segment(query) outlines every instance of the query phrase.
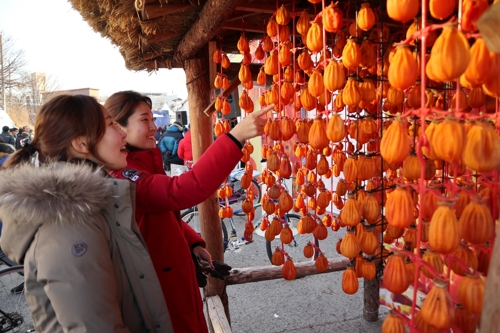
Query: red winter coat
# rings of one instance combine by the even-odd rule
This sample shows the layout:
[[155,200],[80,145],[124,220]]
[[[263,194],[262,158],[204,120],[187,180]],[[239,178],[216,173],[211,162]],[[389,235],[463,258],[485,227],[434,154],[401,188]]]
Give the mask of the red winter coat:
[[184,138],[180,140],[177,153],[180,158],[186,162],[187,161],[193,161],[192,149],[191,134],[190,130],[185,133]]
[[224,134],[211,145],[190,171],[179,176],[169,177],[164,173],[160,149],[145,150],[130,152],[127,158],[128,164],[126,169],[110,173],[117,178],[128,179],[136,184],[136,217],[139,228],[146,242],[166,300],[175,333],[190,333],[207,332],[200,293],[196,278],[195,267],[191,256],[190,247],[197,244],[205,246],[203,239],[186,223],[181,220],[179,211],[193,206],[203,201],[215,192],[243,155],[234,138]]

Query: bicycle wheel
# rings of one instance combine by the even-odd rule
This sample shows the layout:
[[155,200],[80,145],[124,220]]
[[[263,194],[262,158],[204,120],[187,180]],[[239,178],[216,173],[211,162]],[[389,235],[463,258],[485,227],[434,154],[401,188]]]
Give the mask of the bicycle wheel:
[[[24,278],[23,274],[24,270],[23,266],[13,266],[0,271],[0,333],[9,332],[23,333],[26,332],[35,332],[29,307],[28,307],[25,299],[24,290],[21,286],[24,286]],[[12,291],[14,288],[15,292]]]
[[9,267],[15,266],[19,265],[18,264],[10,260],[5,254],[0,247],[0,264],[4,264]]
[[[261,198],[262,196],[262,192],[260,184],[254,179],[252,179],[250,187],[251,190],[254,195],[254,206],[259,205],[260,205]],[[243,216],[247,215],[241,210],[241,202],[245,199],[246,195],[242,195],[240,200],[235,203],[239,204],[239,206],[234,211],[234,215],[239,216]],[[245,191],[242,188],[241,191]]]
[[[197,207],[194,207],[182,212],[181,217],[184,221],[190,225],[199,235],[203,237],[201,233],[199,214]],[[221,223],[223,239],[223,247],[224,251],[226,250],[228,242],[228,232],[225,224],[221,218]]]
[[[317,250],[312,258],[306,258],[303,254],[303,248],[309,241],[319,247],[319,241],[311,234],[299,234],[297,230],[297,225],[300,219],[300,216],[296,214],[286,214],[285,217],[294,235],[293,240],[290,244],[285,244],[284,249],[293,260],[295,263],[314,260],[317,256]],[[281,247],[282,244],[279,237],[278,235],[274,240],[270,242],[266,240],[266,248],[269,260],[271,261],[272,255],[276,247],[282,248]]]

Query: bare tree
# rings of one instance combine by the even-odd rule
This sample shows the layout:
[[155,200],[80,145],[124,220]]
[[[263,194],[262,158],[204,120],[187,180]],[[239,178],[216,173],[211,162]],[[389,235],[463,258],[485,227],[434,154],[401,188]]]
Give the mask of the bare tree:
[[19,50],[15,48],[15,44],[14,40],[10,37],[0,32],[2,36],[3,62],[3,75],[0,76],[0,81],[2,76],[5,80],[4,84],[5,88],[8,93],[9,97],[12,95],[12,91],[22,88],[24,84],[25,67],[27,64],[27,60],[25,59],[24,50]]
[[2,37],[3,59],[3,75],[0,75],[0,86],[2,86],[1,78],[3,77],[6,94],[6,99],[7,111],[15,123],[21,122],[26,124],[30,123],[34,123],[34,118],[39,108],[44,102],[42,97],[44,93],[54,91],[59,89],[58,78],[42,73],[28,73],[26,69],[27,62],[24,57],[24,50],[19,50],[15,48],[15,42],[11,37],[3,35],[0,31]]
[[44,102],[43,95],[48,92],[53,92],[60,89],[59,83],[57,77],[43,73],[32,73],[23,75],[23,83],[18,92],[18,99],[19,103],[18,107],[23,109],[28,112],[31,124],[34,122],[34,118],[40,107]]

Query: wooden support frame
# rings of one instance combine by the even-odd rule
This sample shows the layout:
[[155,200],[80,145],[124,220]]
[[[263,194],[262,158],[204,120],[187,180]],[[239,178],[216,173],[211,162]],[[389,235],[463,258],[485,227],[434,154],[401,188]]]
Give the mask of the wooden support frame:
[[[186,82],[188,94],[191,135],[193,156],[195,163],[213,142],[213,129],[211,117],[203,117],[202,114],[203,107],[210,101],[210,87],[207,69],[208,63],[207,57],[200,59],[190,59],[185,62]],[[206,243],[206,248],[214,260],[224,261],[224,253],[222,235],[222,228],[220,223],[212,223],[215,221],[220,221],[218,214],[219,206],[215,191],[208,199],[198,205],[200,221],[201,232]],[[205,289],[207,296],[219,295],[223,300],[225,296],[225,285],[223,281],[209,277],[208,284]]]
[[[226,285],[231,285],[278,279],[282,278],[282,266],[258,266],[260,267],[239,268],[233,269],[230,275],[225,278]],[[295,264],[297,272],[297,278],[305,276],[313,275],[345,270],[350,261],[346,258],[337,258],[333,259],[328,259],[328,269],[321,273],[316,270],[314,261],[307,262],[303,262]]]
[[170,39],[173,37],[179,36],[182,33],[178,31],[163,31],[163,32],[153,35],[145,36],[141,36],[141,44],[150,46],[149,45],[153,44]]
[[263,26],[259,26],[251,25],[246,24],[244,25],[238,22],[237,23],[233,22],[227,22],[222,25],[222,29],[231,30],[244,31],[242,30],[249,32],[261,33],[265,32],[265,30]]
[[500,241],[498,235],[498,229],[492,253],[486,281],[480,327],[480,333],[500,333],[500,303],[499,301],[500,293]]
[[195,5],[188,2],[186,3],[173,4],[171,3],[158,3],[146,4],[140,9],[138,11],[139,18],[143,21],[151,20],[160,17],[167,15],[174,14],[183,11],[192,9]]
[[217,42],[215,41],[210,41],[208,44],[209,65],[209,77],[210,85],[211,89],[215,89],[214,83],[217,73],[217,65],[218,64],[213,61],[213,55],[214,53],[217,49]]
[[[244,11],[258,13],[274,14],[275,11],[276,13],[276,5],[258,3],[254,2],[246,2],[243,4],[238,5],[235,9],[237,11]],[[296,6],[295,11],[297,12],[301,11],[305,8],[297,8]],[[284,5],[287,7],[291,7],[291,3],[287,4]]]
[[222,302],[219,296],[212,296],[206,298],[206,304],[209,320],[208,319],[209,325],[209,332],[220,333],[231,333],[232,331],[228,320],[226,316]]
[[[240,85],[240,81],[237,77],[231,82],[229,87],[223,91],[222,96],[226,98]],[[202,112],[208,117],[210,117],[213,112],[215,112],[215,99],[214,101],[209,104],[209,106]]]
[[179,43],[174,55],[174,59],[180,63],[184,63],[185,60],[193,58],[200,50],[204,46],[218,33],[223,24],[233,13],[236,6],[244,0],[208,0],[200,13],[198,19],[190,28]]

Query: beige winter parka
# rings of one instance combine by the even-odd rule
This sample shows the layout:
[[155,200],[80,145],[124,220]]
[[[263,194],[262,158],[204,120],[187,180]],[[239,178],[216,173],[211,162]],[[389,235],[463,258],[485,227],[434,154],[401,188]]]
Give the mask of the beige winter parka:
[[37,168],[30,165],[0,170],[0,217],[4,223],[0,243],[3,250],[11,259],[25,265],[25,291],[28,304],[31,309],[36,332],[155,332],[160,333],[173,332],[170,319],[161,288],[146,247],[135,222],[135,185],[129,181],[106,178],[102,170],[94,171],[93,166],[58,162]]

